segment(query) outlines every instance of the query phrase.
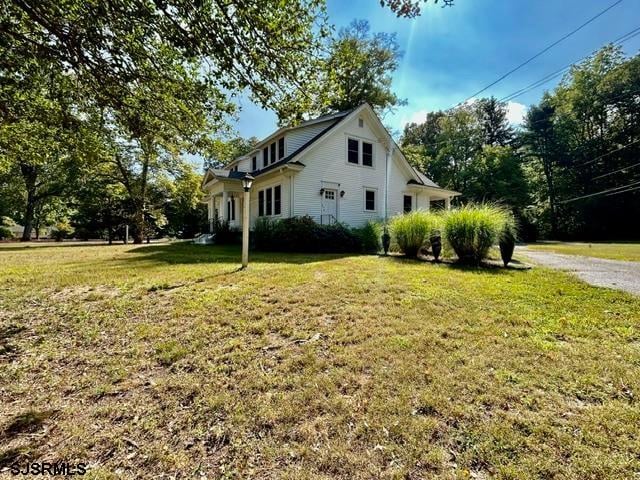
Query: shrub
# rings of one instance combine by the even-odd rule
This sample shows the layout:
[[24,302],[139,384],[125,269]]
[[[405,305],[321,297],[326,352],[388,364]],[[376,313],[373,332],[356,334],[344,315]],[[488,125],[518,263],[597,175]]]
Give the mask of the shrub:
[[444,234],[448,243],[453,249],[461,263],[478,264],[487,256],[490,249],[497,241],[508,219],[508,213],[503,209],[494,205],[484,204],[486,205],[468,205],[456,210],[448,212],[445,216],[444,227]]
[[14,236],[12,230],[7,226],[2,225],[1,227],[0,225],[0,240],[10,239],[14,238]]
[[51,232],[51,237],[58,241],[62,241],[63,239],[71,237],[73,235],[74,231],[73,227],[69,223],[65,221],[57,222]]
[[214,219],[213,230],[215,234],[215,239],[214,243],[219,245],[236,244],[241,243],[241,230],[235,227],[231,227],[229,222],[222,220],[218,219]]
[[430,237],[434,231],[440,229],[441,218],[438,214],[420,210],[419,210],[395,216],[390,222],[391,231],[396,243],[401,251],[406,255],[410,257],[416,257],[423,246],[428,243]]
[[11,227],[16,226],[16,222],[11,218],[7,216],[4,216],[0,217],[0,226]]
[[360,242],[361,251],[365,253],[378,253],[381,249],[382,226],[378,222],[368,221],[363,227],[351,229]]
[[367,240],[367,248],[371,248],[372,242],[370,228],[366,226],[361,229],[352,229],[342,224],[324,225],[317,224],[310,216],[304,216],[275,220],[261,218],[256,221],[253,232],[254,247],[259,250],[272,251],[302,252],[315,253],[351,253],[364,251],[364,236]]

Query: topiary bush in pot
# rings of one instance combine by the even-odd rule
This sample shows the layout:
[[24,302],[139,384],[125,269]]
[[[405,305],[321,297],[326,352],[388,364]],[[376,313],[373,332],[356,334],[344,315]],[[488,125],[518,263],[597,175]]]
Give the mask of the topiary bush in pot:
[[444,221],[444,235],[448,243],[454,251],[460,263],[477,265],[488,256],[489,250],[498,242],[500,234],[509,218],[507,212],[499,206],[487,204],[468,205],[446,213]]

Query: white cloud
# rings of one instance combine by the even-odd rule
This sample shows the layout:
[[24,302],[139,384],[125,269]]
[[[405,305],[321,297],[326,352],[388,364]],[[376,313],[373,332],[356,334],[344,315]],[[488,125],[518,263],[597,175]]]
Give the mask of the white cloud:
[[521,103],[509,101],[507,104],[507,120],[513,125],[518,125],[523,124],[526,113],[527,107]]
[[408,121],[404,122],[405,124],[408,123],[415,123],[420,124],[425,122],[428,111],[423,109],[424,110],[419,110],[414,112],[409,116]]

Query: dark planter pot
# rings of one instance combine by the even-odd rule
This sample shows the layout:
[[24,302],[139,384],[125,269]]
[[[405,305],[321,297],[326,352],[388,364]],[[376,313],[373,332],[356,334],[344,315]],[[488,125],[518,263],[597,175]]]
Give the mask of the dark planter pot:
[[388,232],[385,231],[382,236],[382,243],[385,256],[386,254],[387,256],[388,252],[390,246],[390,242],[391,238]]
[[511,236],[506,236],[500,240],[499,245],[501,255],[505,268],[511,260],[514,252],[515,246],[515,239]]
[[441,236],[438,234],[430,237],[431,250],[433,255],[436,262],[438,262],[442,249]]

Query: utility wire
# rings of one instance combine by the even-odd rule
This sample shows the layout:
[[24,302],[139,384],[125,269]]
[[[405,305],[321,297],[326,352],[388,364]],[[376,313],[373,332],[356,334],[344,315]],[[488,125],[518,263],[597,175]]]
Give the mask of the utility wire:
[[630,188],[623,190],[607,194],[604,196],[611,196],[623,193],[625,193],[633,191],[640,190],[640,186],[635,186],[637,187]]
[[623,172],[629,169],[636,168],[634,167],[640,166],[640,162],[635,164],[621,168],[617,170],[594,177],[593,178],[592,180],[596,180],[602,178],[618,173]]
[[[573,66],[586,59],[598,51],[595,51],[585,56],[576,61],[561,68],[549,74],[521,89],[500,99],[501,102],[508,101],[518,97],[552,80],[571,68]],[[632,39],[639,35],[640,35],[640,27],[638,27],[633,30],[611,42],[614,45],[619,45]]]
[[640,139],[637,139],[633,141],[616,149],[601,155],[597,157],[582,164],[581,165],[581,166],[588,165],[595,162],[600,159],[605,157],[613,153],[617,152],[626,148],[636,143],[640,142]]
[[636,186],[636,185],[640,185],[640,181],[638,181],[622,186],[608,189],[598,192],[577,197],[567,200],[563,200],[558,203],[564,204],[569,203],[583,199],[589,198],[600,195],[607,194],[613,192],[622,193],[621,190]]
[[591,23],[611,9],[624,1],[622,0],[618,0],[607,7],[596,15],[585,22],[575,29],[568,33],[545,48],[503,75],[493,82],[470,96],[462,102],[460,104],[466,103],[467,101],[492,87],[542,55],[554,47],[579,31],[589,24]]

